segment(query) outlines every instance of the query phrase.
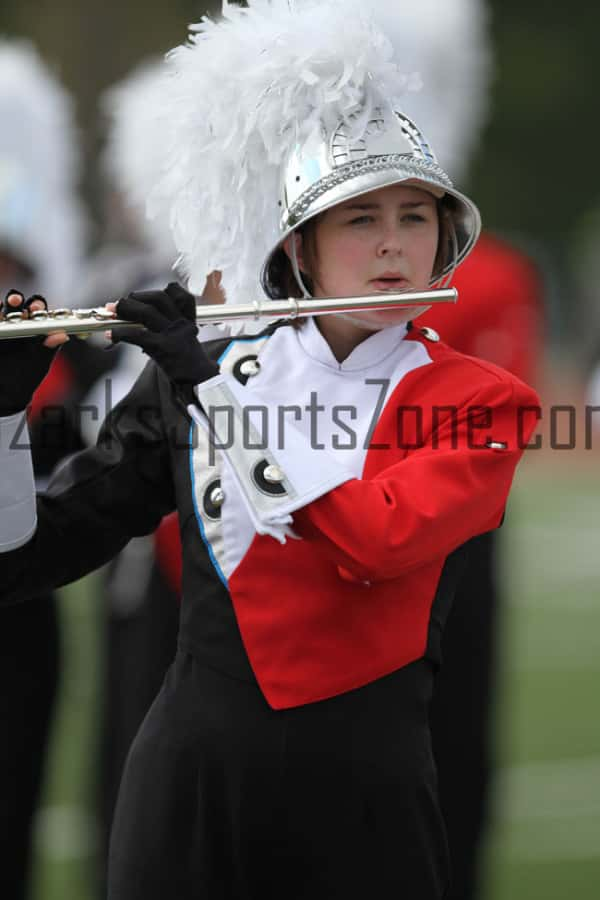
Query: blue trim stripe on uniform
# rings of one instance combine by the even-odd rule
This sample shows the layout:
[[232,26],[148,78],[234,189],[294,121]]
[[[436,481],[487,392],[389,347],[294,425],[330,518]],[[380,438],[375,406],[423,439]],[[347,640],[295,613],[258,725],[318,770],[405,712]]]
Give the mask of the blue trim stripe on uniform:
[[217,364],[220,365],[234,345],[239,342],[245,342],[262,341],[268,339],[269,335],[259,337],[256,335],[252,336],[235,338],[229,343],[220,356],[217,360]]
[[211,545],[206,536],[202,520],[197,503],[195,489],[195,475],[193,463],[193,435],[194,423],[190,424],[190,472],[192,491],[192,498],[194,510],[202,539],[207,549],[211,561],[220,579],[225,587],[228,588],[228,582],[215,556]]

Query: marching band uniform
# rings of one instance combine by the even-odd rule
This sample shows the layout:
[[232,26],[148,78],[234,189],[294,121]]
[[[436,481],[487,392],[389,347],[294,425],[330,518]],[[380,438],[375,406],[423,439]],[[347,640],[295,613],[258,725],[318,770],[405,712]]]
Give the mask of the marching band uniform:
[[[123,780],[111,839],[110,900],[207,895],[216,898],[412,896],[440,900],[448,889],[447,853],[429,734],[428,709],[443,627],[469,539],[500,525],[514,470],[535,422],[536,394],[518,379],[488,363],[463,356],[442,343],[433,331],[402,323],[374,332],[339,363],[313,319],[300,328],[275,324],[259,335],[230,336],[199,347],[194,327],[186,317],[192,298],[174,284],[161,293],[131,295],[118,303],[118,316],[146,325],[146,331],[116,335],[154,356],[126,398],[109,416],[94,447],[74,457],[57,472],[34,512],[26,462],[9,441],[19,415],[5,415],[3,466],[10,473],[12,517],[3,519],[2,581],[5,597],[72,580],[114,556],[131,537],[152,533],[164,515],[178,509],[183,554],[183,593],[178,656],[132,747]],[[173,120],[164,180],[154,200],[160,211],[162,188],[171,197],[169,216],[192,287],[209,270],[220,269],[230,300],[256,281],[256,254],[264,261],[259,279],[267,296],[279,297],[278,268],[282,242],[321,211],[386,185],[410,183],[436,196],[449,233],[434,282],[450,274],[472,247],[480,230],[477,208],[453,187],[417,125],[395,108],[399,74],[374,6],[253,1],[247,9],[225,6],[223,23],[202,22],[195,45],[173,53],[163,98]],[[248,210],[264,210],[255,230],[241,227]],[[280,212],[266,190],[281,173]],[[198,209],[215,213],[206,231],[198,231]],[[235,78],[230,85],[222,76],[225,45]],[[211,96],[207,76],[229,96]],[[268,160],[266,182],[252,168]],[[231,160],[244,169],[232,179]],[[295,260],[297,285],[306,287]]]
[[[34,541],[3,556],[4,599],[15,598],[65,583],[105,563],[134,535],[152,533],[159,520],[177,504],[184,555],[184,598],[178,660],[135,742],[127,771],[112,846],[117,865],[113,896],[160,896],[175,869],[185,871],[186,852],[207,868],[199,884],[211,885],[229,872],[242,878],[240,867],[257,865],[262,854],[277,854],[246,839],[255,828],[264,839],[293,826],[296,808],[282,810],[278,821],[266,800],[255,809],[244,793],[210,797],[211,786],[231,776],[219,753],[244,747],[234,765],[249,766],[235,777],[263,780],[272,800],[283,790],[306,816],[295,767],[309,764],[294,759],[309,738],[319,746],[324,728],[332,770],[326,772],[332,805],[339,803],[346,781],[331,784],[346,740],[358,740],[361,763],[354,759],[360,780],[366,779],[349,809],[340,809],[338,854],[348,853],[348,840],[362,842],[360,826],[374,817],[378,833],[397,820],[410,864],[404,862],[388,888],[410,886],[415,896],[442,897],[447,875],[426,719],[440,637],[469,536],[498,526],[517,457],[531,426],[518,410],[535,405],[535,394],[506,372],[461,356],[413,328],[403,337],[403,326],[373,334],[340,366],[334,360],[312,321],[303,330],[282,327],[253,341],[225,340],[210,349],[226,374],[201,390],[218,392],[224,386],[269,410],[290,383],[282,386],[282,368],[291,364],[307,387],[292,398],[303,408],[313,392],[331,398],[330,385],[340,408],[352,403],[366,379],[390,380],[388,396],[371,443],[386,450],[310,450],[310,422],[307,435],[293,434],[291,450],[253,451],[240,462],[221,452],[211,466],[208,443],[199,424],[190,435],[188,419],[174,403],[168,381],[151,362],[130,395],[112,414],[97,447],[74,457],[57,474],[40,502]],[[285,494],[263,495],[270,507],[246,510],[235,480],[248,477],[255,455],[281,468],[290,484]],[[382,798],[378,770],[382,728],[398,729],[396,771]],[[294,528],[304,540],[289,539],[281,546],[254,530],[251,516],[259,517],[262,528],[283,528],[276,523],[294,507]],[[214,856],[209,861],[201,850],[206,818],[217,814],[231,821],[235,834],[215,836]],[[438,429],[439,449],[432,449],[430,435],[437,408],[456,409],[456,427],[447,418]],[[203,711],[190,736],[187,697],[196,697]],[[178,809],[177,824],[160,856],[156,855],[174,821],[156,822],[169,809]],[[259,373],[244,384],[235,381],[255,356],[260,364]],[[309,773],[325,791],[320,757],[315,771],[299,769],[304,792]],[[254,769],[245,740],[269,747]],[[363,849],[363,862],[379,866],[377,848]],[[136,852],[129,835],[149,829]],[[397,413],[409,410],[399,442]],[[335,865],[340,898],[348,888]],[[422,428],[416,427],[411,411],[422,409]],[[353,423],[364,440],[369,421]],[[341,744],[326,724],[341,728]],[[198,784],[199,796],[189,797],[190,783]],[[298,861],[298,878],[307,878]]]
[[[431,710],[432,739],[452,866],[452,895],[458,897],[476,896],[479,852],[483,832],[489,822],[488,799],[492,767],[491,720],[496,679],[499,601],[496,570],[499,532],[491,531],[470,542],[466,563],[443,635],[441,673],[436,677]],[[541,351],[543,307],[542,287],[538,273],[528,257],[504,241],[485,233],[453,279],[461,300],[457,306],[436,308],[423,314],[422,323],[433,327],[454,348],[469,355],[486,358],[528,382],[535,383]],[[126,753],[174,655],[177,642],[175,619],[178,615],[182,585],[181,548],[178,517],[174,514],[164,517],[147,549],[154,548],[152,573],[132,636],[128,620],[113,632],[109,651],[114,662],[109,670],[113,712],[107,719],[106,739],[112,749],[107,755],[110,791],[104,799],[111,820]],[[124,674],[135,657],[137,678],[124,685]],[[125,569],[121,580],[130,596],[130,580]]]

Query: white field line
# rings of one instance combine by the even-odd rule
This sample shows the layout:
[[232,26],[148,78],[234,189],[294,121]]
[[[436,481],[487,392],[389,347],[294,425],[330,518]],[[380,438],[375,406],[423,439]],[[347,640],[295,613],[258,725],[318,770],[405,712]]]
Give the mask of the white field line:
[[547,861],[562,859],[600,859],[600,756],[588,757],[531,763],[506,768],[498,775],[495,788],[498,801],[498,825],[492,840],[512,859]]
[[526,620],[513,608],[511,626],[504,636],[503,651],[505,655],[504,663],[506,670],[523,674],[542,671],[558,673],[584,671],[590,672],[590,677],[596,679],[600,674],[600,609],[590,611],[579,608],[568,613],[564,610],[547,606],[543,611],[539,608],[529,611]]
[[516,523],[512,526],[505,551],[506,565],[512,570],[509,577],[507,587],[511,602],[518,606],[581,609],[600,609],[600,538],[600,523],[597,518],[590,527],[572,526],[565,520],[535,524]]
[[98,828],[94,819],[80,806],[46,806],[39,810],[36,816],[34,831],[34,838],[37,851],[43,856],[56,862],[64,862],[89,856],[96,851],[98,843]]
[[600,818],[593,821],[581,819],[569,822],[565,820],[558,822],[544,823],[544,827],[536,830],[531,828],[524,832],[522,829],[496,833],[492,839],[495,850],[510,862],[541,864],[563,862],[573,863],[600,859]]
[[[505,856],[513,860],[544,861],[588,859],[600,858],[600,756],[531,763],[508,767],[501,771],[496,780],[495,790],[498,798],[499,816],[492,840]],[[38,813],[35,830],[36,845],[39,853],[55,862],[61,863],[90,856],[97,848],[98,832],[95,821],[82,808],[66,806],[45,807]]]
[[509,644],[510,651],[506,667],[508,671],[524,675],[528,673],[567,671],[568,672],[595,671],[600,670],[600,647],[586,647],[583,651],[581,647],[571,646],[567,647],[559,645],[555,641],[542,645],[536,645],[536,649],[520,650],[518,659],[516,656],[513,643]]
[[498,775],[496,788],[500,799],[506,797],[506,814],[510,820],[553,817],[558,818],[576,815],[600,815],[600,756],[585,757],[523,764],[504,768]]

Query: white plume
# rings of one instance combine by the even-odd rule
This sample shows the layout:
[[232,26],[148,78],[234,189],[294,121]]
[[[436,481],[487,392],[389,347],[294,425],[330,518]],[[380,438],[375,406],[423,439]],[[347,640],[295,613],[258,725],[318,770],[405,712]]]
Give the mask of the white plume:
[[403,102],[403,112],[416,121],[432,146],[441,165],[458,185],[464,180],[488,113],[492,58],[489,35],[489,13],[483,0],[377,0],[381,8],[378,18],[394,48],[396,58],[404,70],[419,72],[423,89],[406,97]]
[[224,2],[222,17],[217,23],[207,18],[193,28],[189,44],[178,47],[167,56],[168,71],[156,99],[164,113],[164,126],[158,135],[165,145],[164,173],[152,194],[148,210],[155,215],[168,215],[183,270],[189,277],[191,290],[201,291],[207,272],[221,269],[228,302],[247,302],[258,295],[260,265],[278,237],[279,167],[297,141],[318,128],[321,119],[331,126],[366,103],[365,118],[369,115],[374,86],[395,103],[411,83],[403,65],[401,71],[390,40],[376,22],[383,4],[361,0],[249,0],[247,9]]
[[33,46],[26,40],[0,40],[0,241],[36,269],[34,288],[46,294],[55,303],[66,304],[81,262],[84,233],[84,216],[76,194],[79,160],[71,99],[42,61]]
[[145,62],[138,66],[123,80],[105,92],[101,99],[101,106],[106,116],[108,125],[107,138],[103,161],[107,172],[135,219],[150,247],[159,254],[160,259],[173,261],[177,254],[168,222],[161,215],[151,219],[146,216],[146,204],[148,195],[161,174],[164,157],[164,138],[161,120],[157,105],[157,95],[165,73],[165,64],[162,59]]

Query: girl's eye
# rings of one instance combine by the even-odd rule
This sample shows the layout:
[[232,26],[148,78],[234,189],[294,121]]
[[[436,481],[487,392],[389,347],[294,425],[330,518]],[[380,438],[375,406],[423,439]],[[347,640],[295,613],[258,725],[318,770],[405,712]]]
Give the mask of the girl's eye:
[[363,215],[350,220],[349,224],[353,225],[358,224],[358,225],[362,224],[366,224],[374,221],[373,217],[368,215]]
[[403,221],[411,223],[416,223],[427,222],[426,218],[422,215],[415,213],[410,213],[403,216]]

